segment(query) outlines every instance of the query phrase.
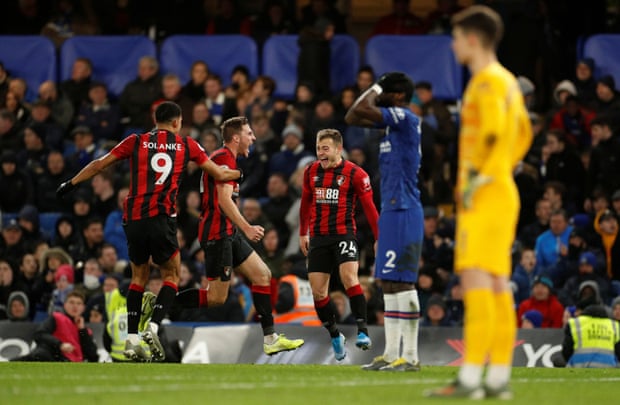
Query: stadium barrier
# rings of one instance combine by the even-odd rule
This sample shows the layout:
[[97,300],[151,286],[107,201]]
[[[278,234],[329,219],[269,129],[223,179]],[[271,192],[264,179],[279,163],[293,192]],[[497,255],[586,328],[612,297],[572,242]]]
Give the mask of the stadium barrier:
[[[290,337],[305,339],[306,343],[298,350],[271,356],[264,355],[262,348],[262,332],[259,324],[204,326],[180,326],[173,324],[164,326],[169,340],[178,340],[183,351],[183,363],[205,364],[210,363],[233,364],[239,363],[256,364],[341,364],[356,365],[368,363],[376,356],[381,355],[384,347],[384,332],[382,327],[373,326],[368,329],[373,341],[372,350],[362,351],[354,347],[356,327],[346,325],[341,326],[341,330],[348,340],[347,346],[348,356],[341,362],[335,362],[327,333],[323,328],[282,325],[278,325],[278,330]],[[537,329],[533,330],[519,330],[515,347],[514,366],[529,367],[553,367],[551,356],[561,351],[563,336],[563,329]],[[423,365],[444,365],[459,366],[462,361],[463,342],[461,328],[441,328],[429,327],[420,329],[420,357]],[[29,353],[33,346],[32,337],[37,324],[33,323],[20,323],[0,322],[0,362]],[[102,345],[103,324],[91,324],[99,349],[101,363],[109,360],[109,356]]]

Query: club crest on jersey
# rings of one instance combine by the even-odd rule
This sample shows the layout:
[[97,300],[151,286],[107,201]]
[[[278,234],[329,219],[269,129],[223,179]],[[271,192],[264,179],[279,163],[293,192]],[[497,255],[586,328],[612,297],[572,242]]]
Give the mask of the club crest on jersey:
[[336,179],[338,186],[342,186],[344,183],[346,179],[347,178],[343,175],[338,175]]

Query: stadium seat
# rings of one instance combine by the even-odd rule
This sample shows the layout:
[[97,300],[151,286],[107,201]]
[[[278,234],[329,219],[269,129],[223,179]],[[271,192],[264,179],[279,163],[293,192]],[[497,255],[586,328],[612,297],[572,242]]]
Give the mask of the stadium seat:
[[162,73],[176,73],[184,84],[189,81],[191,66],[196,60],[203,60],[209,67],[209,71],[215,73],[221,77],[224,85],[228,84],[232,70],[237,65],[245,65],[248,69],[252,79],[258,75],[258,53],[256,43],[249,37],[242,35],[175,35],[167,38],[162,44],[159,55]]
[[0,60],[4,65],[5,69],[9,72],[11,77],[25,79],[28,87],[26,95],[26,101],[31,102],[37,98],[39,84],[47,80],[57,80],[57,66],[55,49],[53,44],[48,38],[40,36],[1,36],[0,43]]
[[618,88],[620,84],[620,35],[606,34],[601,35],[593,35],[586,40],[583,49],[583,56],[593,58],[595,62],[595,70],[594,75],[598,78],[605,75],[613,75]]
[[[298,35],[277,35],[269,38],[263,46],[262,59],[262,73],[273,78],[277,81],[275,96],[290,99],[294,97],[295,89],[297,82],[297,62],[299,53]],[[360,54],[358,42],[350,35],[335,35],[331,43],[330,83],[332,92],[337,92],[346,86],[355,84],[355,79],[360,63]]]
[[463,69],[456,61],[451,48],[451,38],[447,36],[436,36],[432,35],[424,36],[377,35],[369,39],[365,49],[365,62],[372,66],[377,76],[392,71],[401,71],[409,75],[415,81],[429,81],[433,87],[433,93],[436,98],[446,100],[456,100],[461,97],[463,89]]
[[43,233],[52,238],[54,238],[56,233],[56,223],[58,219],[62,216],[62,212],[48,212],[44,213],[40,213],[39,218],[40,228]]
[[156,50],[155,45],[147,36],[76,36],[65,41],[60,50],[60,80],[63,81],[70,78],[73,64],[78,57],[87,57],[93,64],[93,79],[106,83],[109,93],[113,96],[119,96],[127,83],[136,78],[139,59],[144,56],[156,57]]

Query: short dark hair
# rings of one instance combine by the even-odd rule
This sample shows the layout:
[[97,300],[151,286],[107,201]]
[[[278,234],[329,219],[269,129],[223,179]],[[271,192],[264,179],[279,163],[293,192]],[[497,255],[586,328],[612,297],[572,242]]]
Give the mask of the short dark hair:
[[426,81],[420,81],[415,84],[415,89],[422,89],[430,91],[432,91],[432,85],[430,82]]
[[173,102],[168,101],[164,101],[156,107],[154,115],[156,123],[169,123],[173,120],[181,117],[182,113],[181,109],[179,105]]
[[327,138],[332,139],[333,143],[337,145],[342,145],[343,143],[343,139],[341,134],[337,129],[327,128],[328,129],[323,129],[317,132],[316,139],[317,137],[317,141],[321,141],[322,139]]
[[73,291],[71,291],[67,296],[65,300],[65,303],[69,298],[74,297],[75,297],[79,299],[84,303],[86,302],[85,296],[82,292],[75,290]]
[[389,83],[389,87],[384,87],[384,92],[391,93],[405,93],[405,101],[408,103],[411,99],[413,95],[414,89],[414,85],[413,81],[409,77],[409,76],[402,72],[394,72],[387,74],[392,76],[392,77]]
[[222,123],[221,127],[221,131],[224,142],[231,142],[233,135],[240,133],[243,126],[250,123],[249,122],[246,116],[239,116],[233,117],[228,119]]
[[484,46],[496,49],[503,36],[504,28],[503,22],[499,14],[487,6],[479,5],[473,5],[459,12],[452,17],[451,22],[454,27],[460,27],[466,32],[474,32],[478,34],[481,39]]
[[610,120],[608,116],[604,115],[598,115],[591,121],[590,126],[606,126],[610,127]]
[[357,72],[358,76],[361,73],[368,73],[372,75],[372,76],[374,80],[375,74],[374,69],[369,65],[365,65],[361,67],[360,67]]

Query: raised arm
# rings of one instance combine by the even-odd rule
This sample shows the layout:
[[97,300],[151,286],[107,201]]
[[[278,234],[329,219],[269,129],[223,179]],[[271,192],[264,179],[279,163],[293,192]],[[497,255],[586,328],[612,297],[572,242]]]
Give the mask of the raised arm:
[[79,183],[90,179],[114,163],[119,159],[111,153],[107,153],[107,154],[89,163],[75,176],[71,179],[61,184],[56,191],[58,197],[61,197],[75,188]]
[[345,122],[349,125],[358,126],[373,127],[377,123],[382,122],[383,117],[380,109],[376,105],[376,99],[383,91],[381,87],[377,82],[361,95],[357,99],[347,112],[345,116]]

